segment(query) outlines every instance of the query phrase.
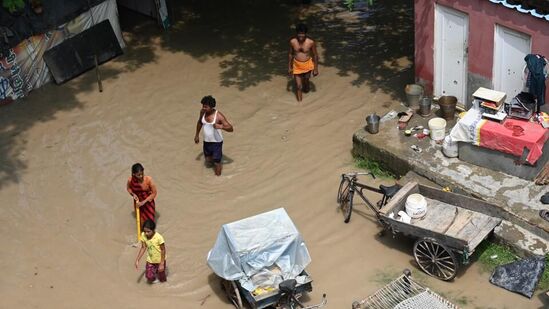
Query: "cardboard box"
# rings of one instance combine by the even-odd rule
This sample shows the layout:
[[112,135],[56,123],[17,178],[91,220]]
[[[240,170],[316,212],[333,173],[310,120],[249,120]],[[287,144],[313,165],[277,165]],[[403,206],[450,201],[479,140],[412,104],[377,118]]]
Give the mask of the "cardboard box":
[[481,87],[480,87],[473,93],[473,97],[478,99],[482,101],[489,101],[494,103],[498,106],[499,106],[503,103],[504,103],[506,97],[506,93],[489,89]]

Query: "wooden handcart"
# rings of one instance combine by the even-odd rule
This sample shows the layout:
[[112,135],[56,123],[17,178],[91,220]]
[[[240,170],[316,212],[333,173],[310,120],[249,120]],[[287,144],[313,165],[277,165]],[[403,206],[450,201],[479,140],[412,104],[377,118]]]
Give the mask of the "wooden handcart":
[[[478,245],[486,238],[502,220],[490,215],[490,210],[495,207],[486,202],[465,196],[444,191],[412,182],[402,187],[385,206],[378,210],[376,214],[378,219],[385,228],[395,234],[401,233],[417,239],[413,247],[414,258],[421,269],[429,275],[446,281],[451,280],[455,277],[460,264],[468,264],[470,256]],[[427,211],[424,217],[417,219],[412,219],[410,223],[401,222],[396,218],[399,211],[404,211],[406,199],[412,193],[419,193],[427,199]],[[394,217],[390,217],[391,212]]]

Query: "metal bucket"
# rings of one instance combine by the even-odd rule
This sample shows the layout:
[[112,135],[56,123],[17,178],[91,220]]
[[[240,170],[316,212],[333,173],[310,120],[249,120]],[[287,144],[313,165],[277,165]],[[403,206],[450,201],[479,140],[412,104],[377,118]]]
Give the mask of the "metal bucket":
[[430,97],[423,97],[420,102],[419,105],[419,114],[422,116],[429,116],[431,111],[432,98]]
[[366,129],[369,133],[374,134],[378,133],[379,131],[379,125],[380,117],[374,113],[366,117],[366,123],[367,121]]
[[453,120],[456,108],[457,100],[458,99],[454,96],[443,96],[439,98],[438,103],[440,106],[442,114],[442,117],[446,120]]
[[423,86],[416,84],[408,84],[410,85],[406,85],[405,90],[407,101],[407,106],[417,111],[419,108],[419,103],[420,99],[423,94]]

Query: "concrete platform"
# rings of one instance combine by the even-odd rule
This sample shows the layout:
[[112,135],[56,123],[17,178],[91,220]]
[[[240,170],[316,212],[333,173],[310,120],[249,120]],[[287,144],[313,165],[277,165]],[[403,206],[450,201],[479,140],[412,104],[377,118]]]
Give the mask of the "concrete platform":
[[[518,249],[534,254],[549,254],[549,223],[538,216],[540,209],[549,209],[548,205],[544,205],[539,201],[540,197],[548,191],[547,186],[537,186],[533,182],[513,176],[474,165],[455,158],[448,158],[443,155],[441,150],[442,146],[434,142],[428,137],[420,140],[413,136],[407,137],[397,127],[397,120],[393,119],[380,124],[379,133],[375,134],[370,134],[362,128],[353,135],[353,154],[368,157],[381,162],[388,168],[398,175],[404,176],[410,171],[442,187],[448,186],[454,192],[471,196],[484,200],[495,205],[492,209],[487,209],[485,213],[505,219],[504,224],[497,228],[496,235],[502,241]],[[429,119],[414,115],[409,123],[408,128],[418,125],[426,127]],[[448,122],[447,131],[454,125],[456,121]],[[412,145],[418,146],[422,152],[417,152],[412,149]],[[415,177],[407,176],[402,182]]]
[[534,180],[536,176],[540,173],[549,159],[549,143],[546,143],[543,148],[543,154],[534,165],[527,164],[519,165],[515,164],[515,161],[521,159],[512,155],[489,149],[476,146],[470,143],[459,142],[459,158],[460,160],[493,170],[498,171],[527,180]]

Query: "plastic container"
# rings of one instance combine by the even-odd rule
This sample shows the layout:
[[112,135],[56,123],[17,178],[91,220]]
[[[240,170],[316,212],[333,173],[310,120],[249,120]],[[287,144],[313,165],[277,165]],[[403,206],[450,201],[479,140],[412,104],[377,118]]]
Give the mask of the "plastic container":
[[459,152],[458,151],[458,143],[452,140],[452,139],[449,135],[444,138],[444,139],[442,147],[442,151],[444,155],[450,158],[453,158],[458,157]]
[[420,107],[419,103],[420,99],[423,94],[423,86],[416,84],[408,84],[410,85],[406,85],[405,90],[407,101],[407,106],[417,111]]
[[456,109],[457,99],[455,96],[443,96],[439,98],[438,103],[440,106],[442,114],[442,117],[446,120],[453,120]]
[[369,133],[374,134],[378,133],[379,129],[379,125],[380,117],[374,113],[366,117],[366,123],[367,121],[366,129]]
[[406,200],[405,206],[406,212],[411,218],[415,218],[415,219],[424,217],[425,216],[427,209],[427,202],[424,196],[420,194],[415,193],[410,195],[409,195]]
[[442,141],[445,137],[446,120],[442,118],[434,118],[430,120],[429,120],[428,124],[430,132],[430,136],[432,140],[437,141]]
[[398,213],[399,217],[398,221],[403,222],[409,224],[411,223],[411,218],[406,212],[400,211]]

